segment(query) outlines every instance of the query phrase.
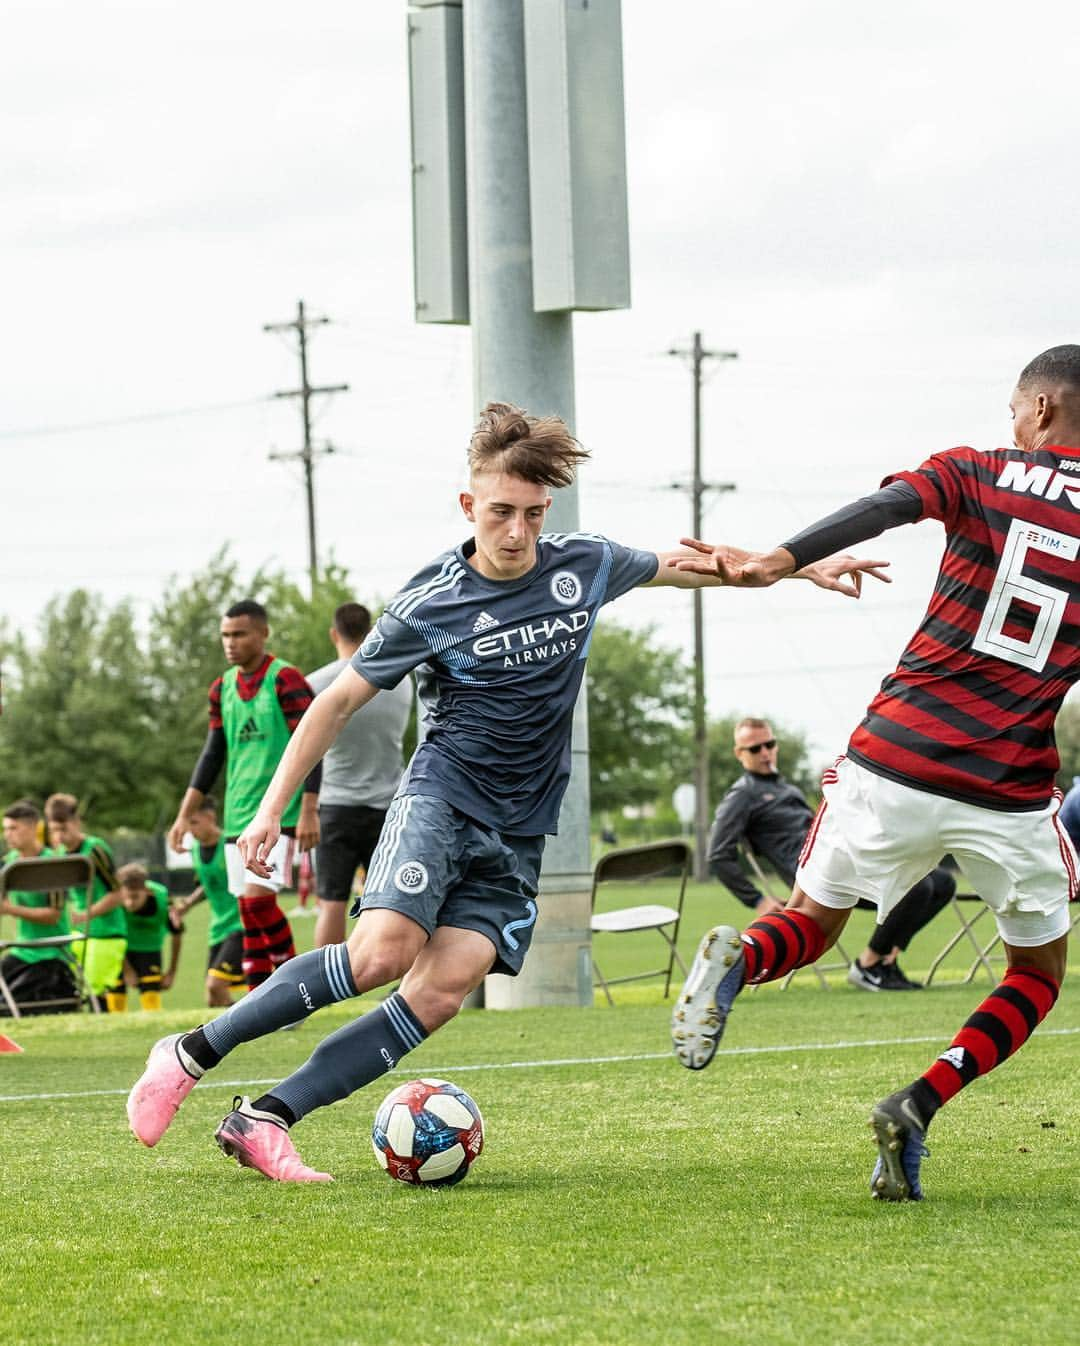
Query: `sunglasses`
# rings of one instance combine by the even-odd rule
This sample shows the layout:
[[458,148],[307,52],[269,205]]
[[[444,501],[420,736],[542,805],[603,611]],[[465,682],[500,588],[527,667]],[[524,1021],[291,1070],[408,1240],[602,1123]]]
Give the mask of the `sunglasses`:
[[739,751],[747,752],[757,755],[762,749],[771,750],[775,748],[777,744],[777,740],[773,738],[753,745],[749,745],[739,749]]

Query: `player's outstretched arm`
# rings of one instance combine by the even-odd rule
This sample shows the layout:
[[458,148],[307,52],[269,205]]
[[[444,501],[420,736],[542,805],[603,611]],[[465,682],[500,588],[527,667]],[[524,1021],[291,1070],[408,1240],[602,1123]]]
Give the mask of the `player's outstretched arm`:
[[686,552],[668,554],[667,566],[677,573],[703,576],[706,583],[748,588],[768,587],[784,578],[808,579],[820,587],[854,597],[860,595],[862,576],[867,573],[884,582],[892,582],[883,572],[889,565],[888,561],[863,559],[844,554],[829,556],[797,569],[797,560],[786,547],[779,547],[768,553],[751,553],[727,545],[713,546],[696,539],[682,539]]
[[713,547],[696,539],[682,539],[690,555],[677,556],[667,562],[672,568],[707,575],[712,583],[723,583],[739,587],[765,587],[789,576],[808,579],[821,587],[858,598],[864,573],[886,582],[890,582],[883,572],[888,562],[862,560],[847,554],[847,549],[895,527],[915,522],[923,516],[923,505],[918,491],[909,481],[897,479],[875,492],[840,508],[767,553],[735,556],[736,549],[729,546]]
[[379,689],[347,665],[333,682],[314,699],[291,736],[254,818],[238,839],[238,846],[247,868],[263,877],[269,877],[270,871],[264,860],[280,835],[280,817],[298,788],[325,753],[351,715],[375,696]]

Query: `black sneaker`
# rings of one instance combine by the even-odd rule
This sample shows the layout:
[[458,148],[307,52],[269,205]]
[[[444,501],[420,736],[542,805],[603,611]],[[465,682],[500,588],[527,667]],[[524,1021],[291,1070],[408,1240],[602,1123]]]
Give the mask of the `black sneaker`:
[[847,981],[852,985],[861,989],[875,992],[890,989],[886,984],[885,971],[885,965],[881,962],[876,963],[866,968],[857,960],[851,964],[847,976]]
[[882,969],[885,981],[883,989],[892,990],[911,991],[924,989],[923,985],[908,978],[901,969],[897,961],[890,964],[881,964],[877,965]]

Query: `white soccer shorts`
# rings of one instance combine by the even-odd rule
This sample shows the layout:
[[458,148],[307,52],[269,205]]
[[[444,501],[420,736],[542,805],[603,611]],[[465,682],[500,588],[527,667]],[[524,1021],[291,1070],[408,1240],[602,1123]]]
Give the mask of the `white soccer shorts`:
[[1066,934],[1071,923],[1066,903],[1077,893],[1078,857],[1057,818],[1060,800],[1057,796],[1047,808],[1032,812],[1003,812],[921,791],[881,776],[844,757],[823,776],[823,803],[809,831],[795,879],[813,900],[833,909],[849,909],[863,896],[876,903],[883,920],[904,894],[949,852],[994,914],[1003,942],[1016,947],[1037,947]]
[[267,858],[271,873],[269,877],[258,875],[245,868],[238,846],[235,842],[226,842],[225,855],[229,892],[238,897],[243,895],[247,886],[252,885],[277,893],[291,884],[293,853],[295,838],[281,834]]

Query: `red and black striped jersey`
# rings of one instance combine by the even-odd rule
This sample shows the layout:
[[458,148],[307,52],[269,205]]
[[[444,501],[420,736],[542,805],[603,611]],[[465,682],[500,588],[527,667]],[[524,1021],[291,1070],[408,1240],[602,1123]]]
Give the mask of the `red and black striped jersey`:
[[[275,692],[290,732],[294,732],[301,718],[314,698],[314,693],[301,672],[293,666],[285,665],[279,669],[275,682]],[[248,675],[239,669],[236,686],[240,701],[253,701],[275,656],[267,654],[258,669]],[[219,675],[209,687],[209,725],[211,730],[222,728],[221,698],[223,678]]]
[[923,790],[1001,810],[1036,810],[1049,804],[1059,763],[1053,725],[1064,696],[1080,674],[1080,448],[1049,446],[1030,453],[1015,448],[980,452],[963,446],[931,457],[917,471],[896,473],[885,480],[909,482],[922,499],[922,517],[942,520],[946,530],[946,547],[928,611],[893,672],[885,681],[850,741],[848,755],[872,771]]

